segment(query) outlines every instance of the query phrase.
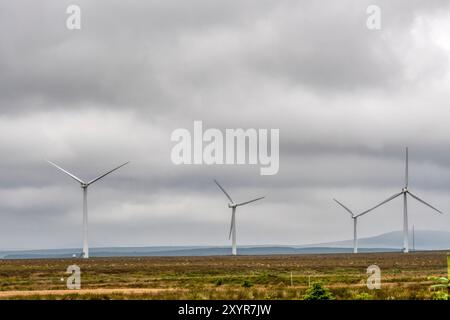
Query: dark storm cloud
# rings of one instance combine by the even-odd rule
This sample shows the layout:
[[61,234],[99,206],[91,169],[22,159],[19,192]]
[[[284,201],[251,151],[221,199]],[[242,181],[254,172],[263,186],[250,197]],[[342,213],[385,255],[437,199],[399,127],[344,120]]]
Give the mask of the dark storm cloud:
[[[363,209],[399,190],[403,184],[404,146],[410,145],[411,187],[445,212],[450,210],[450,200],[447,196],[450,167],[448,123],[450,37],[442,30],[450,30],[450,13],[448,1],[267,1],[256,0],[217,2],[196,0],[188,1],[77,1],[82,11],[82,30],[69,32],[65,27],[67,1],[20,1],[0,3],[0,217],[0,247],[60,247],[77,245],[81,229],[81,190],[75,182],[46,163],[48,158],[83,178],[89,179],[129,159],[130,164],[92,187],[89,200],[92,244],[101,245],[225,244],[229,220],[226,198],[211,181],[218,178],[238,200],[266,194],[264,202],[246,208],[239,217],[240,239],[245,243],[308,243],[348,238],[350,233],[330,198],[341,198],[357,209]],[[259,176],[259,166],[174,166],[170,160],[170,132],[181,127],[192,130],[192,120],[203,120],[205,128],[280,128],[280,170],[278,176]],[[365,233],[374,234],[401,228],[401,224],[386,224],[387,213],[398,215],[400,210],[394,204],[371,218]],[[412,206],[413,217],[422,228],[449,229],[450,218],[421,215],[423,208]],[[377,32],[366,29],[366,9],[369,4],[380,5],[383,28]]]

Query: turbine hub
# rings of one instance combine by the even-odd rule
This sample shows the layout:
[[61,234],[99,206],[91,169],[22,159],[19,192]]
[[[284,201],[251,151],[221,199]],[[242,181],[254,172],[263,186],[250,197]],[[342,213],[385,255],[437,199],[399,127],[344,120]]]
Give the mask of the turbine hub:
[[404,192],[408,191],[408,187],[405,187],[401,190]]
[[229,203],[228,206],[230,208],[235,208],[238,206],[235,204]]

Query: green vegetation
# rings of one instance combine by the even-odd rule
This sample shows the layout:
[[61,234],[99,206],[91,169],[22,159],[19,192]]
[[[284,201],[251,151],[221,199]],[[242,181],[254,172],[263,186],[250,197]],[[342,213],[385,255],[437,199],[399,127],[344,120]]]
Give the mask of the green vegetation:
[[353,296],[353,300],[373,300],[373,296],[366,292],[360,292],[362,293],[358,293]]
[[448,290],[450,287],[449,279],[444,277],[431,277],[429,278],[438,284],[431,285],[431,290],[433,290],[432,297],[433,300],[448,300]]
[[334,300],[335,298],[331,291],[325,287],[319,282],[316,282],[312,284],[312,285],[306,292],[304,296],[304,300]]
[[223,279],[222,278],[218,278],[218,279],[214,281],[215,285],[217,286],[221,286],[223,283]]
[[443,291],[437,291],[432,293],[432,299],[435,300],[448,300],[448,293]]

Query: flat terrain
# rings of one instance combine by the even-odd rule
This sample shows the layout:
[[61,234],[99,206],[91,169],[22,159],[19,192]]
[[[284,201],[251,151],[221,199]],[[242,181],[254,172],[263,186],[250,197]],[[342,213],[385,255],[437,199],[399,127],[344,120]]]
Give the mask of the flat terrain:
[[[447,252],[417,252],[408,254],[393,253],[341,254],[306,255],[198,257],[93,258],[88,260],[74,259],[0,260],[0,299],[301,299],[310,283],[321,282],[330,289],[337,299],[432,299],[433,291],[429,289],[433,282],[429,280],[430,276],[447,276]],[[81,290],[70,290],[66,289],[67,266],[77,264],[81,269]],[[375,264],[381,268],[382,284],[381,290],[369,290],[366,285],[368,276],[366,272],[368,266]]]

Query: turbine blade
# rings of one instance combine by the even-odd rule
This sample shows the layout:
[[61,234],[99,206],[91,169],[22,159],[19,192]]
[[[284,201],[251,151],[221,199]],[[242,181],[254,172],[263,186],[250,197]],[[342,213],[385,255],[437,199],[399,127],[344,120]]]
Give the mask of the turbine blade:
[[225,190],[218,182],[218,181],[214,179],[214,181],[216,184],[222,191],[230,201],[232,203],[234,203],[231,197]]
[[400,192],[390,197],[382,202],[371,208],[355,216],[355,218],[366,214],[377,208],[390,201],[394,199],[404,193],[402,192]]
[[107,175],[113,172],[126,165],[131,162],[127,162],[107,172],[92,180],[87,183],[89,185],[101,179]]
[[405,186],[407,189],[408,185],[408,181],[409,183],[408,178],[408,147],[406,147],[406,154],[405,171]]
[[337,200],[335,199],[333,199],[333,200],[346,210],[352,217],[354,216],[353,212],[343,204]]
[[418,201],[424,204],[434,210],[441,214],[443,214],[443,212],[442,212],[436,208],[426,202],[415,195],[408,191],[407,192],[407,193]]
[[68,175],[72,178],[78,182],[82,184],[85,184],[85,182],[79,178],[62,168],[56,164],[52,162],[47,160],[48,164],[49,163],[61,171]]
[[244,205],[260,200],[266,198],[264,197],[260,197],[252,200],[237,204],[237,206],[241,206]]

